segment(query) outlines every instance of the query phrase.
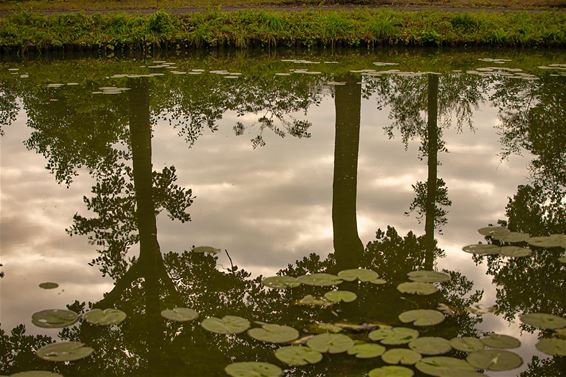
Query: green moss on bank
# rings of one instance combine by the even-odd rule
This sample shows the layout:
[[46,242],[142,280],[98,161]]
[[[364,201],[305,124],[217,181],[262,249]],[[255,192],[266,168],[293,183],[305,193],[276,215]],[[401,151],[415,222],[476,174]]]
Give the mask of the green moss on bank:
[[44,16],[23,12],[0,19],[0,45],[7,49],[92,48],[123,48],[144,49],[148,46],[162,46],[188,48],[195,47],[216,47],[221,46],[243,48],[254,46],[309,46],[412,45],[477,45],[512,46],[566,46],[566,14],[561,12],[523,13],[460,13],[420,12],[358,9],[351,11],[319,12],[311,11],[300,12],[258,11],[254,10],[234,12],[213,11],[175,16],[160,11],[150,15],[128,15],[124,14],[96,15],[73,14],[52,16]]

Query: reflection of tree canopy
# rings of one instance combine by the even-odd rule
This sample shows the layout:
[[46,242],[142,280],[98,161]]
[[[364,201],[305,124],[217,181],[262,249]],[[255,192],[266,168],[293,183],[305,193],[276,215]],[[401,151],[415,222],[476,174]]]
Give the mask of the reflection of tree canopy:
[[17,114],[19,110],[19,106],[17,102],[17,92],[13,86],[14,86],[13,80],[0,80],[0,136],[4,135],[4,127],[8,126],[15,121]]

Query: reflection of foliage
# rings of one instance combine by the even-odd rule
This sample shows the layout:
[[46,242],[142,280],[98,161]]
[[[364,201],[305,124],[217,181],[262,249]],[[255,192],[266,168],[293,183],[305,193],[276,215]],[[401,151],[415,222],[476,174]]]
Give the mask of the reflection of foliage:
[[548,358],[542,359],[535,355],[529,364],[528,369],[520,374],[519,377],[562,377],[566,368],[566,360],[564,357],[558,358]]
[[16,99],[17,95],[15,90],[9,86],[10,82],[1,80],[0,83],[0,136],[4,136],[4,127],[9,125],[15,121],[19,108]]
[[51,342],[51,337],[40,335],[39,336],[25,335],[25,325],[18,325],[8,334],[0,328],[0,372],[4,373],[15,368],[19,370],[34,369],[40,366],[49,367],[49,362],[42,361],[35,355],[34,351],[39,348]]
[[[440,178],[437,179],[436,193],[433,218],[436,226],[438,227],[447,224],[446,214],[447,216],[447,211],[444,207],[452,206],[452,202],[448,199],[447,190],[444,180]],[[410,212],[415,211],[419,223],[426,216],[427,204],[427,184],[423,182],[418,182],[414,185],[412,187],[416,194],[416,196],[411,203],[409,209]]]

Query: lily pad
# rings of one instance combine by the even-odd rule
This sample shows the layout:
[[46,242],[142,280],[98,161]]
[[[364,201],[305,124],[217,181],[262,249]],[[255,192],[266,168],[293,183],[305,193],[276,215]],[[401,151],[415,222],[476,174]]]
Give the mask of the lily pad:
[[396,327],[394,328],[386,328],[378,329],[373,331],[368,334],[369,338],[374,341],[380,341],[380,343],[387,345],[395,345],[406,344],[417,338],[419,336],[419,332],[413,329],[401,327]]
[[261,328],[255,328],[248,330],[248,335],[255,339],[266,342],[275,343],[284,343],[289,342],[298,338],[300,334],[297,330],[292,327],[274,324],[263,324]]
[[412,350],[408,349],[396,348],[398,349],[391,349],[386,351],[382,356],[382,360],[388,364],[392,364],[413,365],[423,357],[420,354]]
[[270,276],[272,277],[267,277],[262,280],[262,284],[268,287],[276,289],[281,289],[292,288],[297,287],[301,285],[297,278],[289,276]]
[[54,282],[44,282],[39,284],[39,287],[43,289],[54,289],[59,287],[59,284]]
[[549,236],[532,237],[527,240],[528,244],[532,246],[543,248],[551,248],[566,247],[566,235],[560,234],[553,234]]
[[360,344],[356,344],[346,352],[350,355],[355,355],[356,358],[366,359],[367,358],[374,358],[380,356],[385,352],[386,348],[378,344],[370,343],[362,343]]
[[483,255],[495,255],[500,253],[501,248],[498,246],[491,244],[474,244],[472,245],[468,245],[463,247],[463,251],[474,254]]
[[538,350],[549,355],[558,356],[566,356],[566,339],[550,338],[546,338],[540,340],[535,346]]
[[342,334],[320,334],[316,335],[307,341],[307,344],[310,348],[319,352],[325,353],[327,352],[332,354],[345,352],[354,346],[353,340],[347,336]]
[[566,264],[566,256],[562,256],[558,258],[558,261],[561,263]]
[[430,295],[436,293],[438,290],[434,285],[429,283],[415,282],[405,282],[397,285],[397,290],[403,293],[421,295]]
[[375,271],[368,269],[349,269],[338,272],[338,276],[339,278],[346,281],[351,281],[358,280],[362,282],[369,282],[378,279],[378,275]]
[[210,254],[215,255],[220,253],[221,251],[221,249],[216,248],[209,246],[198,246],[191,250],[193,253],[204,254]]
[[544,313],[529,313],[521,316],[520,319],[525,323],[534,327],[542,329],[557,329],[566,327],[566,319],[558,316]]
[[395,366],[385,366],[378,368],[372,369],[369,373],[369,377],[412,377],[415,373],[410,369],[405,367]]
[[283,371],[277,366],[269,363],[261,362],[237,362],[229,365],[225,368],[225,372],[230,376],[235,377],[278,377],[282,375]]
[[93,348],[85,346],[82,342],[60,342],[58,343],[51,343],[41,348],[36,352],[37,356],[45,360],[59,362],[75,361],[89,356],[94,350]]
[[413,322],[413,326],[430,326],[438,324],[444,321],[445,317],[441,312],[434,310],[417,309],[419,310],[411,310],[401,313],[398,317],[400,321],[404,323],[408,323]]
[[439,355],[444,354],[449,352],[452,348],[449,341],[443,338],[439,337],[422,337],[414,340],[409,343],[409,348],[418,353],[424,355]]
[[508,349],[517,348],[522,344],[519,340],[511,336],[500,334],[489,334],[489,335],[480,339],[485,345],[492,348],[503,349]]
[[77,322],[79,317],[78,314],[73,311],[62,309],[49,309],[34,313],[32,316],[32,323],[39,327],[46,328],[61,328],[72,325]]
[[499,233],[495,233],[491,235],[492,238],[501,242],[514,243],[523,242],[527,241],[530,237],[530,235],[526,233],[516,232],[503,232]]
[[194,309],[180,307],[176,307],[172,309],[168,309],[161,311],[161,316],[166,319],[173,321],[180,322],[184,322],[193,320],[197,318],[199,314]]
[[451,372],[454,376],[461,375],[468,372],[475,372],[475,368],[467,362],[467,361],[451,357],[436,356],[438,357],[428,357],[422,359],[415,364],[416,369],[426,374],[434,376],[442,377],[450,375]]
[[331,306],[333,303],[327,300],[326,298],[322,297],[317,297],[310,295],[306,295],[295,303],[296,305],[307,306],[311,306],[315,307],[317,306],[324,307]]
[[510,351],[502,350],[483,350],[471,353],[467,357],[467,362],[476,368],[494,371],[502,371],[511,370],[520,367],[523,362],[520,356]]
[[247,319],[236,316],[227,315],[222,318],[211,317],[204,319],[201,325],[204,329],[211,332],[222,334],[236,334],[241,333],[245,331],[250,327],[250,323]]
[[450,345],[455,349],[459,351],[466,352],[473,352],[483,350],[485,347],[484,343],[479,339],[471,337],[456,337],[450,340]]
[[322,360],[322,354],[308,347],[302,346],[288,346],[276,350],[275,353],[276,358],[285,363],[289,365],[296,366],[302,366],[310,364],[316,364]]
[[407,274],[409,280],[416,282],[432,283],[437,282],[445,282],[450,280],[450,275],[446,273],[437,271],[419,270],[421,271],[412,271]]
[[487,236],[491,236],[494,234],[502,234],[511,232],[507,229],[508,228],[497,226],[487,226],[489,227],[485,227],[478,229],[478,232],[482,235]]
[[500,254],[505,256],[512,257],[524,257],[532,255],[532,250],[528,248],[521,247],[515,246],[503,246],[505,247],[501,247]]
[[387,283],[387,281],[383,279],[379,278],[369,281],[371,283],[377,285],[382,285]]
[[324,273],[314,273],[316,274],[305,275],[298,277],[299,282],[306,285],[313,286],[329,286],[338,285],[344,282],[338,276],[330,274]]
[[47,371],[23,371],[25,372],[20,372],[10,375],[10,377],[64,377],[60,374],[59,374]]
[[335,303],[344,302],[348,303],[356,300],[357,296],[355,293],[348,291],[331,291],[326,293],[325,293],[324,297],[328,300]]
[[84,318],[88,323],[96,325],[113,325],[118,324],[125,320],[127,316],[123,311],[116,309],[103,309],[105,310],[98,309],[94,309],[84,314]]

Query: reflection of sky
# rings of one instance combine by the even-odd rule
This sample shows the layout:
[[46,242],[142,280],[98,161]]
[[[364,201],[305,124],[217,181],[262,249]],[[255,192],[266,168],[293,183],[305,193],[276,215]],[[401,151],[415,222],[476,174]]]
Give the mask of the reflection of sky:
[[[334,136],[334,102],[328,96],[319,107],[311,108],[308,117],[313,123],[311,139],[280,138],[266,130],[263,135],[268,145],[254,150],[249,140],[255,136],[256,129],[247,130],[242,136],[235,136],[232,127],[237,119],[235,114],[227,113],[215,134],[205,133],[190,150],[169,124],[157,124],[153,141],[153,160],[156,170],[168,165],[176,166],[180,185],[191,188],[196,199],[190,210],[192,221],[184,224],[173,223],[162,215],[158,222],[158,237],[163,251],[188,249],[192,245],[211,245],[227,249],[235,263],[256,274],[270,274],[311,252],[326,254],[332,250],[331,210]],[[25,125],[25,114],[21,112],[16,123],[7,129],[2,141],[1,244],[3,269],[7,276],[1,282],[1,320],[6,329],[27,322],[32,312],[50,307],[61,307],[76,300],[97,300],[112,287],[88,262],[97,255],[84,237],[69,237],[64,230],[71,224],[73,213],[87,213],[81,197],[89,194],[92,181],[87,174],[77,177],[69,189],[56,184],[52,175],[46,170],[44,157],[25,149],[22,143],[30,134]],[[483,303],[493,304],[496,291],[483,266],[475,267],[470,256],[460,251],[461,246],[481,240],[475,230],[502,217],[507,198],[527,179],[527,159],[514,157],[507,161],[500,161],[498,138],[494,126],[497,121],[496,109],[483,103],[474,116],[475,131],[466,130],[461,134],[445,129],[444,137],[449,153],[439,153],[439,176],[446,181],[449,197],[454,204],[449,209],[448,223],[439,238],[440,246],[447,250],[447,257],[438,265],[462,271],[475,282],[475,288],[485,290]],[[374,99],[362,101],[362,123],[360,139],[358,191],[358,224],[360,236],[364,244],[373,239],[376,229],[394,225],[402,235],[411,229],[421,235],[424,225],[404,214],[413,198],[412,184],[426,180],[426,162],[418,159],[418,141],[411,142],[406,151],[399,137],[389,141],[382,128],[388,124],[387,111],[376,111]],[[518,328],[493,316],[487,316],[481,328],[518,335]],[[60,289],[49,291],[37,288],[37,283],[54,280],[62,285]],[[522,337],[526,344],[520,352],[529,357],[536,336]],[[225,267],[229,261],[222,255],[219,263]],[[516,375],[498,372],[497,376]]]

